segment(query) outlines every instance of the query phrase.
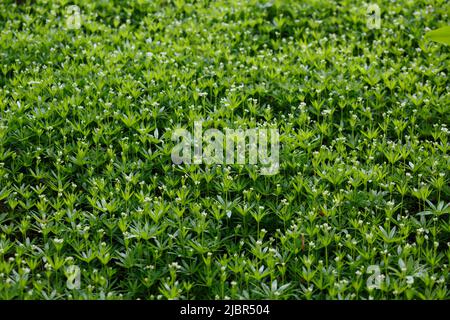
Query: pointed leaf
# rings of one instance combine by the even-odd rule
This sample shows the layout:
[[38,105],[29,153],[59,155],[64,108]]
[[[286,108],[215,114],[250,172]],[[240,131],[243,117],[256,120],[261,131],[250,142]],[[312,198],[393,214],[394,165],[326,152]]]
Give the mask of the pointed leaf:
[[448,26],[434,30],[431,31],[426,34],[426,38],[427,37],[434,41],[445,44],[450,45],[450,26]]

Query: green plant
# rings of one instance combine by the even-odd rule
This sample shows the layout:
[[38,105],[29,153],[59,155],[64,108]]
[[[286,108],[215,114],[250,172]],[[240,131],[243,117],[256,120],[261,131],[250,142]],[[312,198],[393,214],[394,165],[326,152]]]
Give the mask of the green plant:
[[[12,0],[0,1],[0,299],[450,299],[449,140],[450,113],[449,48],[424,39],[423,29],[435,28],[448,19],[450,1],[378,1],[382,13],[381,29],[368,29],[366,9],[359,1],[261,1],[257,0],[177,1],[72,1],[81,11],[81,24],[67,28],[67,0],[16,3]],[[228,129],[277,128],[280,134],[279,173],[263,176],[253,164],[173,164],[171,132],[182,127],[193,133],[195,121],[204,121],[205,128]]]

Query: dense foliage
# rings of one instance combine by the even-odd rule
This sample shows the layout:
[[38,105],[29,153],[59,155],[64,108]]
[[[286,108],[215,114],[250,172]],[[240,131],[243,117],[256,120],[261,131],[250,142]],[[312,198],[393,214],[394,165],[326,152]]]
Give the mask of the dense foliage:
[[[252,0],[206,1],[63,1],[39,0],[20,3],[0,1],[0,299],[224,299],[228,298],[275,299],[449,299],[450,220],[449,155],[450,96],[449,47],[424,38],[426,31],[448,25],[450,2],[446,0],[376,1],[381,9],[381,28],[370,30],[366,24],[366,3],[358,1],[258,1]],[[280,167],[278,175],[260,175],[253,165],[172,165],[170,154],[174,145],[170,134],[175,127],[190,128],[201,118],[207,128],[277,128],[281,134]],[[67,29],[65,7],[76,3],[82,12],[81,29]],[[79,287],[71,284],[70,265],[82,269]]]

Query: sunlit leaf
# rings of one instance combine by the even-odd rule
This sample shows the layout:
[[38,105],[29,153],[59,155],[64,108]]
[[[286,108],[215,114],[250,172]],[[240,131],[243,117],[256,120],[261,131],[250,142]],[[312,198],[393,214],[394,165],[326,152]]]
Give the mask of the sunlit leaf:
[[437,42],[450,45],[450,26],[448,26],[434,30],[431,31],[426,34],[426,38],[427,37],[432,40]]

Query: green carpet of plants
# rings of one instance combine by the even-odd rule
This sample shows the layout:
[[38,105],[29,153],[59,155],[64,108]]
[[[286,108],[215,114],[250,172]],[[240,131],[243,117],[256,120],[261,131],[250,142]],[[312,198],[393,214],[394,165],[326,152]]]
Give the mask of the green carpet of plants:
[[[0,299],[450,299],[450,216],[449,157],[450,95],[450,47],[425,38],[426,31],[449,25],[450,2],[446,0],[374,1],[381,9],[381,29],[368,29],[365,1],[276,1],[187,1],[183,0],[133,1],[8,1],[0,2]],[[254,165],[173,165],[171,131],[179,126],[190,130],[198,119],[210,128],[277,128],[280,133],[280,167],[277,175],[261,175]],[[66,28],[66,7],[74,4],[81,8],[81,29]],[[79,283],[73,282],[75,267],[81,270]]]

